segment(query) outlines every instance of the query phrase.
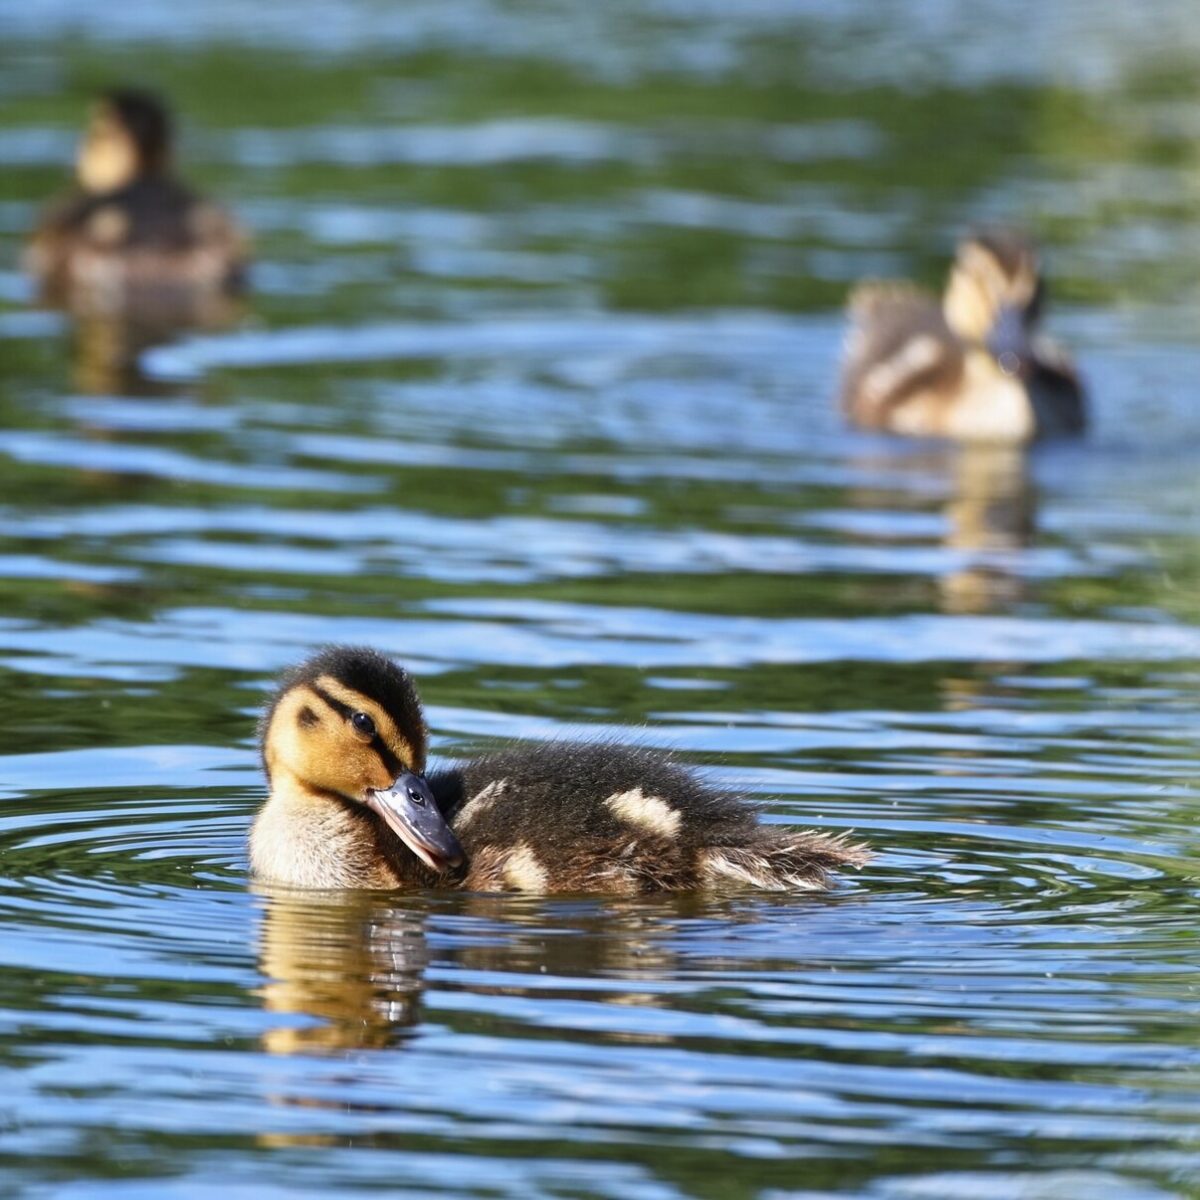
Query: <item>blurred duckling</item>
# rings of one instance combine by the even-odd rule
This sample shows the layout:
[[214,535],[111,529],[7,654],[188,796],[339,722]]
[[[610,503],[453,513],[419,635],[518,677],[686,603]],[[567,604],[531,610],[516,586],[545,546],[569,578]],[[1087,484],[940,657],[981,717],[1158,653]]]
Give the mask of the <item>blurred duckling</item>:
[[1039,437],[1080,433],[1085,423],[1083,391],[1072,364],[1064,352],[1037,331],[1046,292],[1033,245],[1012,231],[975,234],[961,243],[941,302],[906,283],[869,283],[856,288],[849,301],[850,328],[842,370],[841,404],[848,419],[861,427],[908,435],[977,441],[1026,442]]
[[109,90],[95,102],[76,158],[77,189],[48,211],[33,234],[25,255],[25,265],[45,301],[92,313],[140,309],[155,320],[175,314],[181,321],[201,317],[207,298],[229,295],[244,284],[249,242],[224,210],[193,192],[172,173],[172,120],[164,104],[151,93],[130,89]]
[[493,892],[632,894],[745,886],[775,891],[825,889],[835,868],[862,865],[866,850],[830,834],[761,825],[755,807],[737,795],[713,789],[663,753],[609,743],[553,743],[502,751],[424,776],[428,734],[416,688],[405,670],[370,649],[332,646],[286,674],[260,725],[261,748],[271,794],[251,827],[251,869],[262,879],[299,887],[380,889],[438,887]]

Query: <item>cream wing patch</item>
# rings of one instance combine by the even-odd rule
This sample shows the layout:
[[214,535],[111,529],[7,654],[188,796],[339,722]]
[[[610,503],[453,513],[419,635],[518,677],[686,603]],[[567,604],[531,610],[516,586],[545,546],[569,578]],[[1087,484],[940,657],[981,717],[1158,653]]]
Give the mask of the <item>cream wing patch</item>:
[[467,802],[453,820],[453,827],[457,830],[461,830],[482,813],[491,808],[505,793],[509,784],[508,779],[499,779],[489,783]]
[[922,335],[911,339],[892,356],[882,361],[866,373],[861,385],[862,394],[871,402],[879,402],[896,392],[902,385],[922,372],[934,367],[944,356],[944,348],[941,342],[931,335]]
[[530,847],[522,841],[516,845],[504,864],[503,871],[505,883],[514,890],[538,893],[545,892],[548,878],[547,872]]
[[611,795],[605,802],[610,811],[620,819],[645,831],[671,839],[677,835],[683,815],[659,797],[645,794],[639,786],[628,791]]
[[117,206],[113,204],[103,206],[96,210],[88,220],[87,227],[90,238],[97,246],[114,247],[126,241],[130,231],[130,221],[128,215]]

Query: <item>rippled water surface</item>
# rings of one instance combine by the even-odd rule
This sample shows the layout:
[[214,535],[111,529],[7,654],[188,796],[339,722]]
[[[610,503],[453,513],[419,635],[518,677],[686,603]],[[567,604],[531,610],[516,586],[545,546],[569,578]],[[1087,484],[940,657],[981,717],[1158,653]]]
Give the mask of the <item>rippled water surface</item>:
[[[1200,290],[1200,38],[1190,5],[979,3],[450,2],[125,5],[0,2],[0,1036],[3,1191],[53,1197],[244,1195],[707,1198],[1195,1195],[1200,1182],[1197,686],[1200,681]],[[859,832],[879,856],[830,896],[617,901],[448,895],[303,897],[248,886],[243,838],[262,791],[252,724],[274,673],[324,641],[369,642],[405,660],[420,677],[440,760],[496,743],[591,731],[668,747],[764,802],[768,820]],[[859,276],[907,274],[935,285],[956,232],[977,219],[1027,222],[1049,248],[1056,333],[1076,348],[1094,400],[1087,441],[1019,454],[896,442],[842,430],[831,402],[845,288]],[[255,294],[229,324],[169,338],[37,310],[16,266],[22,232],[63,176],[86,95],[116,78],[166,87],[183,112],[188,170],[255,230]]]

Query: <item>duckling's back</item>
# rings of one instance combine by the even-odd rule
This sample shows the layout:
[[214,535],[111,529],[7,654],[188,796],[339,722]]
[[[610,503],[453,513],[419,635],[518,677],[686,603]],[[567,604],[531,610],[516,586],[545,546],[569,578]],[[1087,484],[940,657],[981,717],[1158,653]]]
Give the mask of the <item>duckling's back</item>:
[[864,852],[828,835],[761,825],[756,808],[742,797],[713,788],[665,754],[650,749],[600,743],[549,743],[486,756],[430,776],[429,784],[465,850],[469,864],[462,886],[472,890],[630,894],[671,890],[692,890],[740,884],[775,890],[814,890],[827,886],[829,869],[863,862]]
[[[936,427],[946,397],[961,386],[964,363],[962,351],[945,322],[938,302],[907,283],[874,283],[860,286],[852,295],[848,306],[850,325],[843,354],[841,407],[844,414],[854,423],[865,428],[883,429],[895,426],[901,410],[929,410],[924,422]],[[937,427],[912,432],[937,433]]]
[[139,291],[160,293],[165,289],[236,290],[243,282],[247,247],[241,231],[220,207],[202,198],[169,175],[142,176],[117,191],[98,195],[80,193],[66,200],[46,215],[32,238],[25,267],[36,278],[46,298],[54,302],[93,307],[126,302]]

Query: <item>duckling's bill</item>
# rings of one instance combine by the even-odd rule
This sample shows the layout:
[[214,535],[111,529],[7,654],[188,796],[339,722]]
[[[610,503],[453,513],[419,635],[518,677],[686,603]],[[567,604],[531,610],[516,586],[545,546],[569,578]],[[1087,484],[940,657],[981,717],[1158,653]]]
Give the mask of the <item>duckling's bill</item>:
[[367,804],[430,869],[439,873],[460,865],[463,860],[463,848],[442,815],[424,778],[412,772],[403,772],[390,789],[369,791],[367,795]]
[[1007,305],[1000,308],[987,343],[988,348],[1006,375],[1017,375],[1026,373],[1033,359],[1033,349],[1025,316],[1019,308]]

